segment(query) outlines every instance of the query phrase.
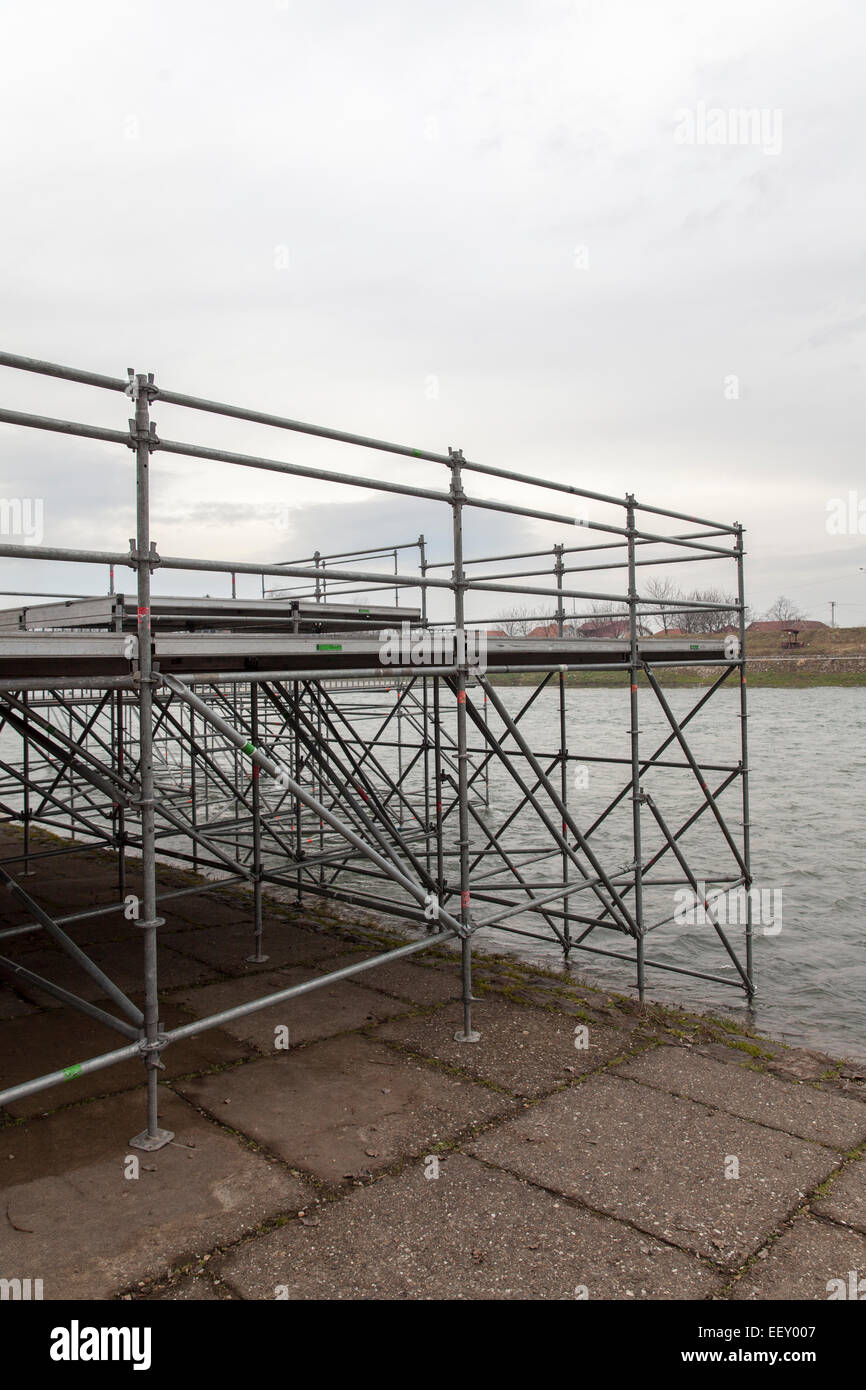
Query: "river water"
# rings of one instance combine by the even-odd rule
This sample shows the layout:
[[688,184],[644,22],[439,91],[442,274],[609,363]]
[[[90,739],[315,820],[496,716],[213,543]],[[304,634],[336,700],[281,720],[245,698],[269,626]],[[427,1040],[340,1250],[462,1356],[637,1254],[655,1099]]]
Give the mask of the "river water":
[[[647,996],[704,1012],[723,1013],[789,1042],[863,1061],[866,1055],[866,689],[822,687],[804,690],[761,688],[749,692],[749,743],[753,874],[765,893],[775,891],[776,920],[758,929],[755,939],[756,996],[750,1010],[739,992],[710,982],[649,970]],[[626,690],[569,690],[568,749],[624,753],[624,732],[629,726]],[[736,760],[738,691],[721,688],[689,727],[689,740],[703,757],[723,763]],[[663,927],[649,942],[648,955],[718,974],[726,959],[714,944],[712,927],[696,925],[691,931]],[[677,807],[687,814],[696,804],[697,787],[690,772],[648,775],[643,784],[655,796],[670,827],[675,829]],[[524,718],[530,745],[557,747],[558,696],[545,690]],[[572,793],[571,802],[592,817],[621,784],[623,775],[588,764],[588,787]],[[576,969],[588,980],[628,993],[635,974],[626,964],[578,954]],[[641,751],[652,751],[670,729],[653,695],[640,691]],[[692,707],[701,692],[673,688],[665,694],[678,719]],[[518,948],[521,955],[552,963],[561,953],[532,943]],[[738,830],[742,819],[734,786],[719,803]],[[511,687],[501,693],[513,713],[529,692]],[[498,775],[492,800],[506,793]],[[720,842],[707,828],[706,848]]]

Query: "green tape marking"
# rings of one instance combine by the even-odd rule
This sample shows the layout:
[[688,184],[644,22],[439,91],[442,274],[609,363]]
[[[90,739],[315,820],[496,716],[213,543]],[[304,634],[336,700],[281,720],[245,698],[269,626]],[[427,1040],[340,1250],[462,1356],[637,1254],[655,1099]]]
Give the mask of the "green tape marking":
[[317,651],[342,651],[342,644],[331,644],[323,643],[321,644],[317,644]]
[[63,1076],[64,1080],[71,1080],[82,1074],[82,1068],[81,1064],[74,1064],[63,1069]]
[[693,650],[699,650],[700,648],[700,644],[696,643],[692,643],[694,644],[690,644],[690,649]]
[[242,750],[245,753],[252,755],[256,750],[256,746],[251,742],[247,742],[244,746]]

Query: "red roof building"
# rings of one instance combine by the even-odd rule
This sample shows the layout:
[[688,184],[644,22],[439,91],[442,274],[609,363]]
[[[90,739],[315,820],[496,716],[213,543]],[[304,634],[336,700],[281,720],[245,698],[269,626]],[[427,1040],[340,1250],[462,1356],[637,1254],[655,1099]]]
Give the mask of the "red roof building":
[[617,617],[603,620],[591,620],[582,624],[578,630],[580,637],[605,640],[627,637],[630,630],[629,617]]

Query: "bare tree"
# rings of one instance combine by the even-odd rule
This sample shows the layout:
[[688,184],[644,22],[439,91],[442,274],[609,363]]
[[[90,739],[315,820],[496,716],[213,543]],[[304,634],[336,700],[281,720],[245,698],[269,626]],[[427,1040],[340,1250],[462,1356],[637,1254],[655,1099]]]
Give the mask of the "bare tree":
[[784,596],[780,596],[768,610],[765,615],[765,620],[795,623],[803,618],[802,612],[796,604]]
[[531,609],[524,606],[514,608],[500,614],[496,620],[497,624],[509,637],[525,637],[535,624],[532,618]]
[[677,584],[667,575],[647,580],[644,585],[645,592],[657,603],[661,611],[654,619],[660,624],[660,629],[666,633],[670,627],[680,625],[676,620],[676,615],[670,605],[673,600],[682,598],[682,594]]
[[687,633],[697,635],[707,635],[723,631],[725,628],[738,625],[737,598],[712,587],[704,590],[696,590],[681,596],[693,605],[708,604],[712,607],[691,606],[677,610],[675,616],[675,625]]
[[594,617],[602,618],[615,619],[629,616],[629,606],[627,601],[596,601],[591,602],[590,611]]

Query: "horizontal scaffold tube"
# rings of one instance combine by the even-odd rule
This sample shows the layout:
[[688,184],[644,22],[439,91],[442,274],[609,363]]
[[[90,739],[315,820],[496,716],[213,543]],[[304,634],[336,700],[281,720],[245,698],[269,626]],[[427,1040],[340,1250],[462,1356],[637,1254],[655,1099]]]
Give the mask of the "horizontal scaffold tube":
[[[293,476],[451,504],[450,494],[432,489],[316,468],[261,456],[243,454],[159,438],[154,434],[149,445],[151,451],[263,470]],[[132,436],[119,431],[82,423],[0,408],[0,422],[129,446],[134,442]],[[564,525],[573,525],[625,538],[630,534],[626,528],[570,515],[550,512],[493,499],[464,495],[462,502],[464,506]],[[734,553],[729,549],[644,531],[635,531],[634,538],[683,547],[730,558]],[[599,498],[620,505],[619,499]],[[539,481],[520,478],[517,474],[517,481]],[[697,518],[685,518],[708,525]],[[595,494],[577,494],[592,498]],[[657,513],[663,509],[648,508]]]
[[[230,562],[175,556],[156,556],[152,562],[157,569],[298,577],[311,581],[322,578],[322,570],[297,566],[262,565],[249,562]],[[4,543],[0,545],[0,558],[56,560],[137,568],[137,560],[127,552],[119,552],[10,544]],[[366,589],[378,584],[384,588],[405,587],[454,589],[453,581],[401,574],[331,569],[327,575],[328,580],[364,582]],[[627,600],[622,594],[554,587],[532,587],[496,582],[465,581],[462,587],[467,590],[523,594],[545,597],[583,598],[623,603]],[[703,611],[731,611],[731,604],[683,600],[676,603],[678,609],[693,608]],[[635,596],[638,604],[655,603],[652,599]]]
[[[153,397],[166,404],[202,411],[393,454],[448,466],[453,462],[450,455],[395,443],[360,434],[338,430],[250,409],[153,387]],[[485,475],[620,507],[632,506],[637,510],[718,529],[733,535],[739,527],[719,522],[573,486],[553,479],[545,479],[461,458],[461,467]],[[101,387],[115,391],[126,391],[129,382],[22,356],[0,352],[0,365]]]

